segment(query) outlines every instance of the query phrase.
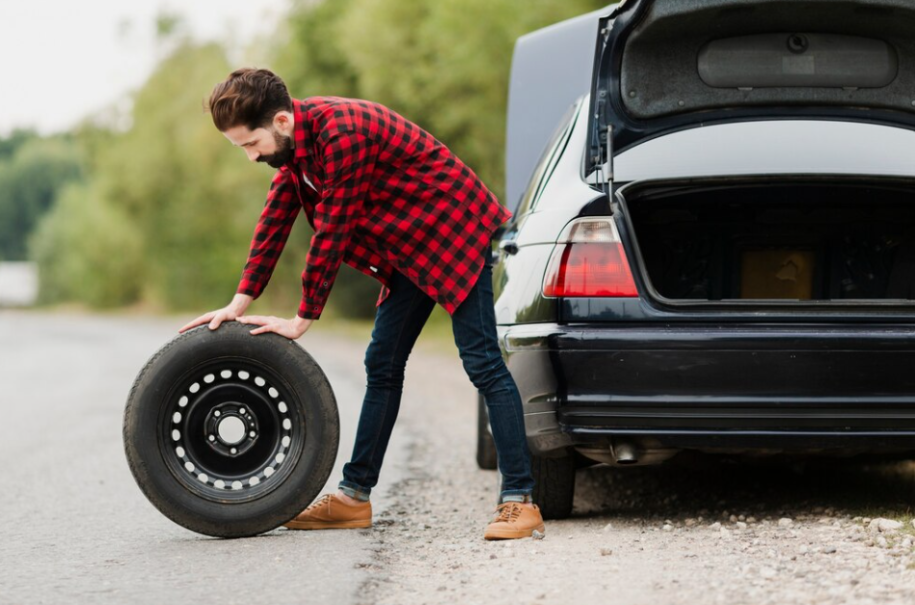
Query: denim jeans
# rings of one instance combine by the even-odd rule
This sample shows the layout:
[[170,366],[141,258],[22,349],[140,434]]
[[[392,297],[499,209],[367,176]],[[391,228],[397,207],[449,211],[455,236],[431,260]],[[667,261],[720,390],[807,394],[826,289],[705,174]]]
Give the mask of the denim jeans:
[[[365,357],[367,387],[359,421],[351,461],[344,466],[339,488],[346,494],[361,500],[368,500],[371,489],[376,485],[391,433],[400,407],[406,363],[416,340],[436,303],[401,273],[395,272],[388,297],[377,309],[372,338]],[[496,329],[493,298],[491,249],[488,243],[484,251],[485,265],[473,289],[452,315],[453,334],[465,371],[486,402],[497,453],[498,467],[503,479],[499,501],[529,501],[534,485],[524,423],[521,399],[516,385],[501,356]]]

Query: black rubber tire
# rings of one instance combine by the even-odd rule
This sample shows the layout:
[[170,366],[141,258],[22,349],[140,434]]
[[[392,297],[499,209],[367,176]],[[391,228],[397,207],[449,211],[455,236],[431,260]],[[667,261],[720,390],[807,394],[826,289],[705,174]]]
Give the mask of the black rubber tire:
[[[178,336],[153,355],[138,375],[129,394],[124,414],[123,437],[127,461],[135,479],[144,494],[156,508],[175,523],[200,534],[228,538],[252,536],[274,529],[293,518],[315,499],[330,476],[337,454],[339,442],[339,417],[335,398],[327,378],[312,357],[295,342],[272,333],[251,336],[250,326],[228,321],[212,332],[205,324]],[[220,499],[195,493],[186,477],[179,480],[174,463],[165,459],[174,449],[175,444],[168,441],[168,413],[173,407],[182,384],[194,379],[194,370],[215,363],[246,367],[272,377],[288,405],[277,408],[295,419],[288,425],[289,433],[297,436],[291,443],[297,444],[256,489],[252,488],[248,499]],[[189,425],[193,403],[186,408]],[[198,433],[189,431],[188,442]]]
[[489,429],[489,422],[487,409],[483,396],[478,394],[478,412],[476,457],[479,468],[485,470],[497,470],[497,454],[493,437]]
[[560,457],[550,458],[535,456],[531,456],[532,472],[535,483],[533,494],[533,500],[538,506],[544,519],[563,519],[569,517],[572,511],[574,495],[575,475],[575,458],[570,455]]

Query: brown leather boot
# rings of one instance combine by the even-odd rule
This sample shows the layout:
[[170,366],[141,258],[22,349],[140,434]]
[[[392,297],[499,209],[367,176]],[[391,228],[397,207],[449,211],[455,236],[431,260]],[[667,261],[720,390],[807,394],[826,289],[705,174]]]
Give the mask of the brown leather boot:
[[484,533],[484,538],[488,540],[522,538],[532,536],[534,529],[545,534],[545,526],[539,508],[535,503],[530,507],[521,505],[516,502],[506,502],[499,505],[493,518]]
[[352,505],[344,502],[333,494],[326,494],[310,505],[292,520],[284,524],[286,528],[299,530],[322,529],[368,528],[372,526],[372,515],[371,504],[367,501]]

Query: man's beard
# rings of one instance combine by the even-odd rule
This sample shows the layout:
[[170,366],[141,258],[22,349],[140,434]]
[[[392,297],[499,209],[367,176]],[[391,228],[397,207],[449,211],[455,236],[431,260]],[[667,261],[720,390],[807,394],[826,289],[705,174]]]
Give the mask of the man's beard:
[[276,147],[276,151],[272,155],[260,156],[256,162],[263,162],[274,168],[278,169],[292,160],[294,156],[294,148],[292,142],[292,138],[281,134],[275,130],[271,130],[273,135]]

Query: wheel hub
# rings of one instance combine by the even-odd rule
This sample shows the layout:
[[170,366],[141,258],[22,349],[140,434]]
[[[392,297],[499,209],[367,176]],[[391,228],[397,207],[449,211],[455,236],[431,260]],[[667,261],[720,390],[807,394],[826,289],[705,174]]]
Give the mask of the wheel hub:
[[225,445],[234,445],[243,440],[245,436],[246,426],[243,420],[237,416],[232,415],[228,415],[221,418],[217,423],[217,436]]
[[207,444],[213,449],[224,456],[236,457],[243,454],[255,444],[259,435],[257,419],[250,407],[234,402],[225,402],[213,407],[208,414],[204,424]]

